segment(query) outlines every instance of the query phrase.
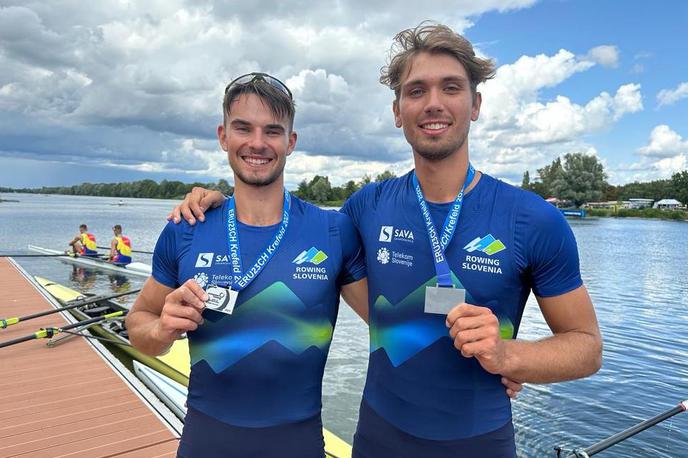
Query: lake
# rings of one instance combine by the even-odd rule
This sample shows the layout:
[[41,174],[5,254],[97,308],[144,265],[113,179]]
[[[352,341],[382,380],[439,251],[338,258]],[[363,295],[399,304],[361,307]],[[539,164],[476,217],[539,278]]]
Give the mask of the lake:
[[[688,222],[601,218],[570,221],[579,245],[582,275],[595,305],[604,339],[604,364],[597,374],[587,379],[551,385],[527,385],[513,406],[519,456],[526,457],[554,456],[553,446],[584,447],[665,410],[688,397]],[[28,243],[63,250],[83,221],[97,237],[99,245],[107,245],[112,235],[111,226],[121,224],[137,249],[151,251],[174,201],[146,199],[123,199],[124,205],[117,205],[120,199],[76,196],[3,194],[4,199],[18,199],[20,203],[0,202],[0,253],[24,252]],[[344,305],[340,312],[325,374],[323,393],[323,418],[325,426],[350,443],[353,434],[367,366],[368,334],[363,322]],[[670,457],[688,456],[688,413],[675,417],[605,452],[599,456]],[[18,258],[21,264],[30,274],[39,275],[81,290],[105,294],[123,288],[121,276],[78,269],[53,258]],[[550,334],[531,295],[521,326],[520,338],[536,339]],[[143,281],[133,276],[125,287],[138,288]],[[150,255],[137,255],[136,261],[150,262]]]

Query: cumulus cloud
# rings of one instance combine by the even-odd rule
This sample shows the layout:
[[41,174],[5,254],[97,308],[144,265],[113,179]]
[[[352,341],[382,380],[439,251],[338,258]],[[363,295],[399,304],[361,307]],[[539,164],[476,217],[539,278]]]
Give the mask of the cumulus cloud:
[[[427,6],[420,16],[411,0],[398,1],[392,11],[388,4],[357,0],[338,3],[271,0],[258,4],[200,0],[75,2],[71,0],[47,1],[5,1],[0,9],[0,143],[0,156],[163,172],[227,177],[226,158],[214,140],[224,86],[234,77],[252,71],[266,71],[285,81],[293,90],[297,105],[296,126],[299,136],[296,153],[290,158],[287,181],[295,183],[314,174],[329,175],[334,184],[391,169],[398,174],[411,167],[409,147],[399,129],[394,128],[391,110],[392,93],[376,81],[394,33],[430,17],[463,33],[477,16],[490,11],[507,11],[531,6],[536,0],[440,1]],[[510,179],[530,167],[543,165],[557,155],[591,148],[581,138],[588,133],[606,129],[624,116],[643,109],[639,84],[626,84],[599,92],[583,102],[556,93],[557,86],[596,66],[617,66],[620,52],[615,46],[601,44],[582,56],[564,48],[551,55],[524,56],[499,67],[496,78],[481,87],[484,97],[481,120],[474,125],[471,138],[472,155],[493,174]]]
[[615,175],[619,177],[621,182],[638,181],[645,181],[670,178],[673,174],[688,168],[688,141],[679,134],[666,125],[657,125],[651,131],[647,145],[637,149],[636,153],[640,157],[638,161],[628,164],[621,164],[617,166]]
[[616,46],[610,45],[602,45],[590,49],[586,57],[590,60],[606,67],[617,68],[619,63],[619,50]]
[[480,118],[472,130],[472,154],[488,164],[487,170],[511,182],[520,182],[521,174],[526,170],[533,170],[549,163],[555,158],[564,154],[589,150],[593,147],[583,140],[584,135],[608,129],[623,116],[644,110],[640,84],[630,83],[619,86],[613,94],[603,91],[583,104],[573,102],[569,97],[558,95],[549,100],[543,100],[542,93],[598,65],[587,56],[578,57],[569,51],[561,49],[554,55],[521,56],[515,63],[500,66],[494,79],[486,82],[480,89],[484,97]]
[[666,125],[658,125],[651,131],[649,142],[646,146],[639,148],[638,152],[643,155],[659,158],[669,158],[683,153],[684,154],[688,152],[688,140],[684,140],[681,136]]
[[688,82],[682,82],[674,89],[666,89],[660,90],[657,96],[658,105],[660,106],[669,105],[673,104],[682,99],[688,97]]

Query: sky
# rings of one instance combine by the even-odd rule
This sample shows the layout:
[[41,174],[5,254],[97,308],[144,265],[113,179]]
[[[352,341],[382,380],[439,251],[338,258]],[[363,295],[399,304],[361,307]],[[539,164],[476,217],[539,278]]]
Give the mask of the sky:
[[411,149],[392,119],[392,91],[378,82],[380,68],[386,64],[394,35],[427,19],[446,24],[470,40],[480,56],[495,59],[497,76],[478,87],[484,99],[479,120],[472,125],[469,140],[470,157],[476,168],[510,183],[519,184],[526,169],[535,177],[538,169],[566,153],[595,154],[602,162],[612,185],[666,178],[688,167],[688,1],[519,0],[387,2],[369,0],[225,2],[217,0],[78,1],[74,0],[24,1],[0,0],[0,187],[32,187],[140,180],[146,178],[209,182],[224,178],[233,183],[232,175],[216,137],[224,86],[237,76],[256,70],[273,74],[291,87],[297,106],[295,129],[299,134],[296,150],[287,161],[286,182],[289,189],[317,174],[328,176],[333,186],[388,170],[400,175],[413,168]]

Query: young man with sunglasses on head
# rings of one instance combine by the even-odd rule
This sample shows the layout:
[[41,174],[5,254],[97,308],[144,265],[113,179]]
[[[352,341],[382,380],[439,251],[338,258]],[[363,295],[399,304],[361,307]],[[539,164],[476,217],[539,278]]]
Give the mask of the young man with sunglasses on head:
[[179,457],[270,457],[319,458],[325,455],[320,413],[322,375],[337,316],[340,293],[367,318],[365,268],[360,242],[349,217],[338,212],[321,210],[290,195],[284,188],[284,162],[296,146],[297,134],[293,131],[294,107],[291,92],[282,82],[267,74],[253,73],[238,78],[227,85],[223,103],[223,123],[216,128],[219,141],[234,174],[235,191],[231,199],[207,214],[206,225],[168,224],[158,240],[153,257],[153,271],[126,320],[131,343],[148,354],[159,355],[184,333],[188,333],[191,362],[187,415],[178,453]]
[[[475,56],[471,43],[444,25],[420,24],[417,28],[401,31],[395,38],[392,57],[379,80],[396,92],[392,108],[396,127],[401,128],[413,151],[415,169],[404,176],[364,187],[347,201],[342,211],[351,216],[361,236],[366,255],[369,287],[371,352],[366,383],[354,445],[354,458],[424,458],[475,457],[514,458],[516,453],[509,397],[514,390],[509,381],[548,383],[584,377],[596,372],[601,364],[601,339],[593,306],[581,279],[576,243],[571,230],[559,211],[533,194],[510,186],[474,169],[469,161],[468,136],[471,122],[478,120],[482,98],[476,86],[494,75],[493,62]],[[532,290],[553,335],[535,342],[516,339],[527,298]],[[171,217],[199,218],[199,210],[222,202],[222,196],[197,189]]]

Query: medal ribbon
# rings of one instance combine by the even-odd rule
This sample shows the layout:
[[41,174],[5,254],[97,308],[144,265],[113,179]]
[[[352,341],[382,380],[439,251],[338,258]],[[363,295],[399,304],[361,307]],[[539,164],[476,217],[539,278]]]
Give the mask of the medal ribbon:
[[237,223],[235,201],[233,197],[229,200],[227,218],[227,235],[231,265],[232,277],[233,279],[231,287],[234,291],[240,291],[244,289],[255,279],[268,263],[272,257],[277,251],[280,244],[284,237],[288,226],[291,201],[291,196],[285,188],[282,221],[271,241],[259,256],[250,269],[244,274],[241,258],[240,250],[239,233]]
[[432,220],[429,209],[416,175],[414,170],[412,177],[413,184],[418,201],[428,234],[431,246],[439,287],[453,287],[453,283],[451,279],[451,271],[445,256],[445,252],[454,235],[458,222],[462,207],[465,188],[471,183],[475,175],[475,170],[469,162],[466,178],[463,185],[452,206],[444,222],[440,236],[438,236],[437,230]]

